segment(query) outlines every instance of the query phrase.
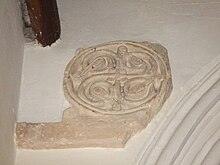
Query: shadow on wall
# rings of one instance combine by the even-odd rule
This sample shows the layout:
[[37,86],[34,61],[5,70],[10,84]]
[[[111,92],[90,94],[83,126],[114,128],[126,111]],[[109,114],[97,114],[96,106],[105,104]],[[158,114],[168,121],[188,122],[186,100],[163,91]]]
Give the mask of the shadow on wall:
[[0,51],[1,49],[0,56],[0,165],[13,165],[15,161],[14,131],[15,120],[17,113],[19,101],[20,84],[22,71],[22,67],[24,46],[24,42],[22,30],[22,20],[17,0],[1,0],[0,3]]

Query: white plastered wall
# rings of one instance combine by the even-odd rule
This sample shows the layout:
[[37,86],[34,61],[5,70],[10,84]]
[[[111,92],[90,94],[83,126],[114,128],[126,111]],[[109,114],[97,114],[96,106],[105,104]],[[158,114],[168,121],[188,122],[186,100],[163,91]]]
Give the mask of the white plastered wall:
[[20,82],[21,76],[24,45],[22,27],[22,21],[19,8],[18,1],[14,0],[1,0],[0,3],[0,165],[13,165],[15,161],[14,131],[15,122],[18,109],[19,101]]
[[119,40],[150,41],[158,42],[168,49],[174,84],[174,92],[178,92],[191,77],[210,61],[220,53],[219,45],[220,39],[220,33],[219,29],[220,25],[220,5],[217,0],[213,0],[209,3],[197,0],[147,0],[149,1],[141,0],[95,0],[91,1],[85,0],[76,1],[70,0],[57,0],[59,9],[62,29],[61,39],[51,47],[43,48],[37,45],[28,44],[25,48],[25,56],[23,78],[21,100],[21,104],[18,116],[18,121],[41,122],[52,122],[61,120],[63,110],[68,107],[63,94],[62,83],[65,66],[74,55],[76,49],[82,47],[86,47],[110,41]]
[[45,122],[60,121],[62,116],[63,111],[68,105],[64,97],[62,89],[62,80],[65,67],[69,61],[74,55],[75,50],[80,47],[86,47],[109,41],[118,40],[151,41],[158,42],[167,48],[171,67],[174,86],[173,93],[163,109],[151,123],[148,128],[130,140],[125,149],[79,149],[38,151],[18,150],[17,165],[70,165],[74,164],[79,165],[135,165],[138,155],[146,142],[153,134],[162,119],[166,117],[172,105],[174,105],[177,98],[187,92],[190,88],[191,79],[207,64],[220,55],[220,5],[219,0],[135,0],[94,0],[90,1],[86,0],[75,1],[71,0],[57,0],[60,13],[62,28],[62,32],[61,39],[51,47],[42,48],[37,45],[26,45],[21,100],[21,105],[19,111],[19,121],[36,122]]

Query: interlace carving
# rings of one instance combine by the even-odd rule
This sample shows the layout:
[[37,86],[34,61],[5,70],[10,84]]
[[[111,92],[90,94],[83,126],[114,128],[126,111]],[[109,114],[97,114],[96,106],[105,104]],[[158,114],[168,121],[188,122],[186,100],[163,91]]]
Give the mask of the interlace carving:
[[146,43],[122,42],[119,41],[97,46],[91,48],[78,50],[76,57],[69,63],[65,72],[64,85],[64,90],[67,98],[71,104],[75,104],[76,102],[80,105],[90,110],[104,114],[122,114],[129,113],[149,108],[151,100],[155,98],[162,93],[162,89],[166,86],[167,82],[170,78],[165,61],[166,59],[159,54]]
[[66,109],[63,114],[62,121],[55,123],[18,123],[16,127],[16,135],[17,145],[19,148],[32,149],[76,148],[89,147],[107,147],[113,148],[124,147],[128,140],[137,133],[144,129],[162,107],[164,103],[170,95],[172,88],[171,73],[166,49],[162,46],[158,44],[146,42],[116,41],[84,49],[77,50],[76,55],[69,63],[66,68],[64,78],[64,93],[68,101],[72,104],[70,108]]

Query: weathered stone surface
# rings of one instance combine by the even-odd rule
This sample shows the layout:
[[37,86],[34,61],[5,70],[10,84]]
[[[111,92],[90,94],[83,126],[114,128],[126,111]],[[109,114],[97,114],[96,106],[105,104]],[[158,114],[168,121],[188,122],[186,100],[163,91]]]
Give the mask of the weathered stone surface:
[[63,113],[63,121],[59,123],[18,123],[16,132],[17,134],[17,143],[18,147],[23,148],[40,149],[82,147],[123,147],[130,138],[139,131],[143,130],[155,115],[159,111],[166,100],[169,96],[172,89],[171,73],[166,49],[158,44],[145,42],[116,41],[84,49],[78,49],[74,58],[69,63],[65,71],[64,82],[64,93],[67,99],[73,105]]

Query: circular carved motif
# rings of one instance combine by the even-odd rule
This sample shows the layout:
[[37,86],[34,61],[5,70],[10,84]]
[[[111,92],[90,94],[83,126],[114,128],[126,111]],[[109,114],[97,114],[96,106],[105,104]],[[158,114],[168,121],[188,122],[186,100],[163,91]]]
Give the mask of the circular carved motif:
[[67,99],[71,104],[77,104],[89,110],[105,114],[122,114],[134,112],[145,109],[148,109],[152,107],[159,107],[159,105],[151,105],[154,103],[162,104],[168,96],[171,90],[172,86],[169,66],[166,49],[158,44],[130,42],[128,41],[115,41],[117,42],[112,42],[85,49],[81,49],[76,52],[76,56],[69,62],[65,71],[64,84],[64,92]]

